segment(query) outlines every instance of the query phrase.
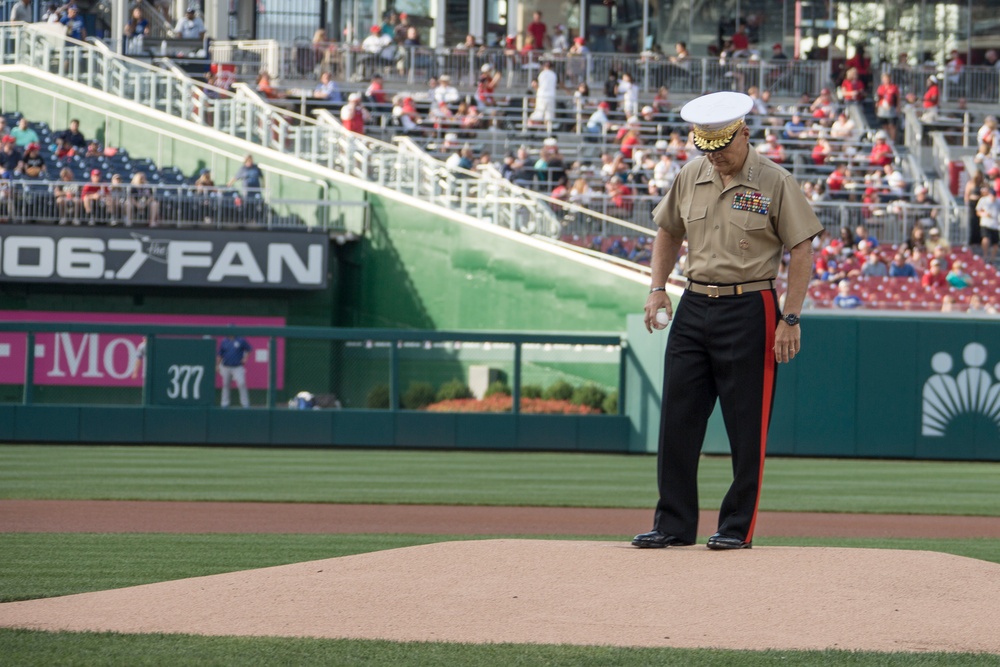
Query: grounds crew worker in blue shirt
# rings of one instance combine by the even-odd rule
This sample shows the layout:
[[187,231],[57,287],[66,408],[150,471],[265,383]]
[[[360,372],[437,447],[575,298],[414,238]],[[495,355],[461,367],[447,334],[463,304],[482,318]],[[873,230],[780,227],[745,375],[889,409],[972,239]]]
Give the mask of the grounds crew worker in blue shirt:
[[[800,350],[799,316],[812,268],[811,239],[823,229],[790,172],[758,154],[750,144],[750,131],[743,120],[754,104],[750,96],[725,91],[696,98],[681,108],[682,119],[693,124],[694,144],[706,154],[684,165],[667,195],[652,212],[658,228],[653,250],[651,290],[645,305],[646,330],[665,328],[654,317],[661,308],[673,319],[666,350],[658,462],[659,499],[651,532],[637,535],[631,544],[645,549],[692,545],[696,540],[699,514],[697,471],[708,420],[718,397],[730,442],[734,480],[721,505],[718,530],[707,542],[709,549],[748,549],[752,542],[762,480],[766,440],[773,399],[777,364],[790,362]],[[674,316],[664,287],[686,236],[688,245],[685,273],[687,285]],[[785,246],[791,251],[784,316],[780,313],[774,283]]]
[[217,365],[222,380],[221,407],[228,407],[230,403],[230,395],[231,385],[235,380],[239,393],[241,406],[246,409],[250,404],[245,372],[245,365],[246,357],[253,349],[243,337],[228,334],[220,343],[218,352]]

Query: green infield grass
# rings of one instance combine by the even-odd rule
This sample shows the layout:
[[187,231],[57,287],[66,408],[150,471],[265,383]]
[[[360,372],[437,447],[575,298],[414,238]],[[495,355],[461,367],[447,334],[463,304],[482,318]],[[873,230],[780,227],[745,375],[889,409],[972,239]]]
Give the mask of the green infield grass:
[[[0,499],[96,499],[435,504],[651,508],[655,502],[655,456],[643,455],[445,451],[102,446],[0,446]],[[767,462],[761,509],[777,511],[938,514],[1000,516],[1000,504],[996,500],[996,481],[1000,476],[1000,463],[777,458]],[[732,478],[729,457],[704,457],[700,470],[701,503],[705,509],[717,508]]]

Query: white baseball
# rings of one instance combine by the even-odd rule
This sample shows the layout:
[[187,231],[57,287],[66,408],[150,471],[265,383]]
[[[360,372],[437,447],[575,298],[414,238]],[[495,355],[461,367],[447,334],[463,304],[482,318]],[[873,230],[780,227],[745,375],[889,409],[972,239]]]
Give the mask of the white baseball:
[[665,325],[669,324],[670,320],[670,317],[665,310],[658,310],[655,315],[655,319],[658,324]]

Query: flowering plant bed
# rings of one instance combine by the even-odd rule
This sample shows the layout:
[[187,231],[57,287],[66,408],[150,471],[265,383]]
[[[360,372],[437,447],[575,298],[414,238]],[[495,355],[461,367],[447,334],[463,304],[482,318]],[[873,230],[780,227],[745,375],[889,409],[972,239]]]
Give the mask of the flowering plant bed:
[[[512,397],[508,395],[495,394],[481,399],[455,399],[438,402],[427,406],[426,410],[436,412],[458,412],[465,413],[474,412],[503,413],[512,411]],[[520,412],[524,414],[602,414],[599,410],[583,405],[577,405],[565,400],[534,398],[521,397]]]

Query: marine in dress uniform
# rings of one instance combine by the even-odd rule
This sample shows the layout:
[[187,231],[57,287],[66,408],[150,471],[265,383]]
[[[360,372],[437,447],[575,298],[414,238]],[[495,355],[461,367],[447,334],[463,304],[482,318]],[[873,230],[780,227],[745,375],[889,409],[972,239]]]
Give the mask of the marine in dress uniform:
[[[706,154],[683,166],[668,194],[652,212],[658,228],[652,259],[652,287],[644,309],[647,330],[665,328],[654,319],[661,308],[673,319],[667,342],[658,459],[659,496],[652,531],[634,537],[633,546],[651,548],[692,545],[696,540],[698,516],[697,468],[709,417],[718,398],[731,446],[734,480],[722,502],[717,531],[707,542],[713,550],[751,547],[762,480],[766,441],[778,363],[792,360],[800,347],[799,317],[812,267],[811,239],[823,229],[790,172],[755,152],[744,119],[754,105],[750,96],[725,91],[696,98],[681,108],[682,119],[693,124],[694,144]],[[688,282],[674,316],[665,285],[685,238],[689,246],[684,272]],[[774,285],[784,248],[791,252],[784,316],[780,311]]]

